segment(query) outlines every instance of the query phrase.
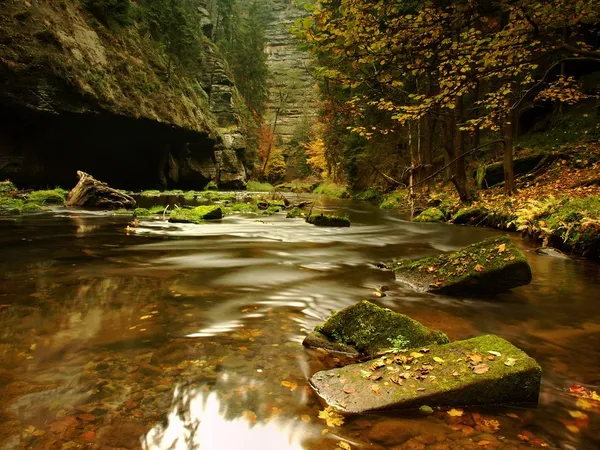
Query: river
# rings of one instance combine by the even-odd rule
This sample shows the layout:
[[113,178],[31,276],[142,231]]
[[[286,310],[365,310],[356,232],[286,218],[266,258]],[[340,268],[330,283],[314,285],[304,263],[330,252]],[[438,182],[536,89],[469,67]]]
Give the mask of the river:
[[[137,228],[126,230],[129,219],[104,213],[61,209],[16,219],[0,218],[0,449],[66,449],[70,448],[223,449],[454,449],[542,447],[573,449],[600,449],[600,402],[581,402],[568,391],[575,383],[597,391],[600,385],[600,266],[582,259],[558,259],[537,255],[514,234],[513,239],[526,253],[535,275],[532,284],[491,299],[440,297],[417,293],[394,281],[392,274],[378,269],[376,264],[400,257],[420,257],[456,249],[499,232],[490,230],[444,225],[409,223],[395,213],[381,211],[365,203],[331,200],[323,208],[349,214],[354,226],[347,229],[318,228],[280,214],[273,216],[232,215],[217,223],[191,225],[142,220]],[[457,339],[492,333],[507,339],[538,360],[544,371],[540,405],[536,408],[519,407],[465,408],[461,416],[450,416],[444,409],[427,418],[411,411],[346,418],[342,426],[330,427],[318,415],[324,407],[308,385],[308,378],[317,370],[334,367],[339,361],[320,352],[305,350],[300,344],[307,332],[333,312],[365,298],[410,316]],[[383,299],[373,295],[382,284],[391,288]]]

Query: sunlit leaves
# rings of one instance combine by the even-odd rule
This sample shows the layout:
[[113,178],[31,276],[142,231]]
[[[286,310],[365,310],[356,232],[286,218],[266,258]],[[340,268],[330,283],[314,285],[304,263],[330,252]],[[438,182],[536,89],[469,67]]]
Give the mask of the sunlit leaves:
[[328,427],[338,427],[343,425],[344,421],[343,416],[339,414],[331,407],[328,407],[321,411],[320,410],[318,417],[326,421]]

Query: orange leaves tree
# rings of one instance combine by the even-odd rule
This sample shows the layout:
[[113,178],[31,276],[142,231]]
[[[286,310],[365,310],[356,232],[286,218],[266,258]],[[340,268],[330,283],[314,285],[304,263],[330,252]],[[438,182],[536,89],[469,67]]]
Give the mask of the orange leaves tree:
[[[560,75],[560,66],[567,61],[586,59],[600,62],[598,40],[590,37],[600,24],[600,7],[597,0],[405,0],[323,0],[312,8],[312,21],[297,23],[298,31],[323,63],[316,75],[345,88],[351,94],[348,100],[358,118],[375,109],[391,118],[399,129],[418,129],[419,152],[426,165],[430,165],[435,141],[444,149],[451,179],[463,201],[470,200],[465,165],[467,156],[480,148],[479,132],[485,131],[489,143],[504,143],[505,191],[510,194],[514,189],[512,156],[518,112],[528,102],[543,100],[574,102],[583,98],[572,79]],[[352,127],[352,131],[368,138],[375,133],[389,131],[389,125],[365,127],[359,119]]]

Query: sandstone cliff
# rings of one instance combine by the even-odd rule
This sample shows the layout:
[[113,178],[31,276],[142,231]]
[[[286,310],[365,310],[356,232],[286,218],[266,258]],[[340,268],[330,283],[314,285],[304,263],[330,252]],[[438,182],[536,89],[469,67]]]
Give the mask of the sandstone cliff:
[[[245,170],[241,162],[246,142],[240,131],[236,109],[236,90],[214,45],[206,37],[202,66],[206,70],[201,77],[191,77],[165,67],[156,44],[136,24],[117,30],[111,30],[100,24],[75,0],[4,0],[0,17],[0,179],[8,178],[24,186],[62,185],[66,187],[76,183],[76,170],[83,170],[118,187],[134,189],[153,187],[199,189],[212,180],[227,188],[242,188],[245,184]],[[210,30],[209,22],[203,28]]]
[[302,126],[305,121],[315,118],[317,113],[316,108],[318,97],[318,90],[316,86],[316,80],[310,75],[311,58],[310,54],[299,49],[299,41],[290,33],[290,29],[296,20],[307,16],[308,12],[296,6],[289,0],[273,0],[273,19],[267,30],[267,43],[268,64],[271,72],[270,101],[267,116],[267,123],[273,124],[278,111],[276,135],[284,143],[288,143],[292,138],[297,127]]

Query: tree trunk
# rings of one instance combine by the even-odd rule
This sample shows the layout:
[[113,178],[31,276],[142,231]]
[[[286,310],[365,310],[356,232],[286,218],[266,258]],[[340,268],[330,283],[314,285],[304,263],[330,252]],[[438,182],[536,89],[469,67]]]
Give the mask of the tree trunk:
[[471,200],[467,185],[467,180],[464,155],[465,151],[465,132],[460,130],[460,125],[464,119],[463,115],[464,111],[464,101],[462,96],[457,96],[455,106],[454,133],[454,149],[456,161],[453,165],[454,167],[453,173],[451,179],[456,188],[460,198],[463,203],[467,203]]
[[105,209],[133,208],[137,204],[133,198],[110,187],[106,184],[95,179],[90,175],[81,171],[78,171],[79,182],[68,194],[66,205],[70,207],[72,206],[87,207],[95,207]]
[[507,121],[504,126],[504,169],[505,191],[506,195],[512,195],[514,191],[514,167],[513,163],[514,141],[514,133],[515,125],[512,116],[515,116],[511,110],[511,113],[507,119]]

